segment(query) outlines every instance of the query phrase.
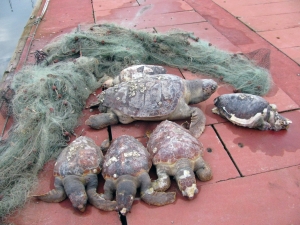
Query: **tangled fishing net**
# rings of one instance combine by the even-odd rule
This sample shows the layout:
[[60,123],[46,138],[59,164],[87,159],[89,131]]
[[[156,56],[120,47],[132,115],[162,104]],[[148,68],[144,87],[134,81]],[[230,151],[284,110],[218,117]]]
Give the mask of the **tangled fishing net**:
[[212,76],[232,85],[241,92],[263,95],[268,92],[272,83],[268,72],[265,68],[260,67],[243,55],[239,54],[233,54],[217,49],[206,42],[196,39],[192,34],[180,31],[175,31],[165,34],[150,33],[129,30],[112,25],[94,25],[90,30],[71,33],[64,36],[45,47],[44,52],[36,55],[38,64],[26,67],[16,74],[10,87],[14,95],[8,107],[13,115],[14,123],[7,139],[1,141],[0,150],[0,191],[1,195],[0,208],[0,217],[4,216],[17,207],[22,206],[30,194],[30,190],[37,181],[37,175],[47,161],[58,156],[62,148],[66,146],[67,140],[66,136],[74,130],[89,94],[101,86],[99,80],[105,75],[113,77],[126,67],[136,64],[153,64],[166,65]]

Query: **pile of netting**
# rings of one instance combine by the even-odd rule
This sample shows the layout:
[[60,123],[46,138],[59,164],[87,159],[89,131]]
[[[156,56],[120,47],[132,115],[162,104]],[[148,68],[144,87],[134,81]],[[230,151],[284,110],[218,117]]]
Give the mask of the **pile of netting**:
[[[268,92],[272,84],[268,70],[265,69],[269,63],[263,56],[269,57],[267,53],[262,55],[260,63],[264,66],[257,66],[257,62],[252,61],[242,54],[233,54],[216,48],[209,43],[196,38],[193,34],[181,31],[174,30],[166,34],[150,33],[130,30],[112,25],[94,25],[90,30],[83,32],[76,32],[68,34],[49,45],[44,49],[48,55],[47,63],[57,62],[75,56],[80,52],[84,56],[96,58],[99,62],[100,78],[105,74],[109,76],[116,76],[123,69],[134,64],[153,64],[166,65],[177,68],[190,70],[195,73],[200,73],[212,76],[232,85],[237,91],[259,95],[263,95]],[[264,49],[246,55],[256,59]]]
[[150,33],[129,30],[112,25],[95,25],[87,31],[79,31],[65,35],[44,48],[44,53],[37,57],[38,65],[28,66],[16,74],[10,87],[14,93],[10,106],[14,120],[14,124],[10,131],[7,139],[1,141],[0,150],[0,191],[1,195],[0,208],[0,217],[4,216],[17,207],[22,206],[30,195],[31,188],[37,183],[37,175],[47,161],[58,156],[62,148],[67,145],[67,137],[75,128],[79,117],[84,107],[89,94],[101,86],[101,78],[105,75],[113,77],[119,74],[122,69],[135,64],[153,64],[166,65],[212,76],[232,85],[241,92],[263,95],[270,89],[272,82],[268,72],[265,68],[260,67],[243,55],[229,53],[218,49],[205,42],[195,38],[192,34],[180,31],[175,31],[166,34]]
[[15,93],[11,103],[13,115],[14,123],[7,140],[2,140],[0,147],[0,190],[2,198],[0,202],[0,216],[2,217],[18,206],[22,206],[30,195],[30,190],[36,184],[38,172],[42,169],[45,163],[51,159],[57,157],[63,147],[65,147],[70,135],[76,126],[78,118],[82,111],[86,100],[92,91],[99,87],[94,75],[94,69],[97,68],[98,60],[82,57],[73,62],[68,62],[60,63],[46,67],[37,66],[27,67],[14,76],[14,80],[11,86]]

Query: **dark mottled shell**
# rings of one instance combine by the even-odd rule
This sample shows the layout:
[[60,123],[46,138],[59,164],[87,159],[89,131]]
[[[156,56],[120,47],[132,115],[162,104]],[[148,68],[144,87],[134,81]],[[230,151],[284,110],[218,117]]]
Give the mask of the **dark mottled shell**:
[[56,176],[77,175],[82,175],[92,173],[96,174],[100,173],[102,165],[104,158],[101,149],[95,144],[93,140],[85,136],[81,136],[73,141],[71,144],[62,151],[58,158],[54,168],[54,175]]
[[109,88],[103,93],[103,92],[99,95],[100,107],[105,106],[119,111],[126,115],[137,118],[152,117],[167,115],[174,111],[178,103],[179,98],[183,96],[184,89],[183,80],[179,77],[172,75],[155,75],[151,76],[147,76],[131,81],[121,83],[113,87]]
[[194,160],[201,156],[203,151],[203,146],[189,131],[185,129],[181,126],[173,122],[167,120],[160,123],[153,132],[150,137],[147,146],[148,151],[153,159],[153,164],[155,165],[159,163],[167,163],[174,164],[178,159],[185,158]]
[[225,94],[215,98],[214,103],[223,116],[230,120],[232,114],[234,114],[236,118],[245,119],[249,119],[254,116],[258,113],[262,113],[264,109],[266,109],[270,107],[268,102],[266,100],[259,96],[248,94],[240,93],[237,93],[233,94]]
[[137,140],[133,137],[126,135],[122,135],[113,141],[106,154],[104,160],[103,169],[102,174],[104,178],[117,178],[122,175],[128,175],[137,176],[141,172],[146,171],[148,172],[152,165],[151,158],[150,160],[150,155],[145,147]]

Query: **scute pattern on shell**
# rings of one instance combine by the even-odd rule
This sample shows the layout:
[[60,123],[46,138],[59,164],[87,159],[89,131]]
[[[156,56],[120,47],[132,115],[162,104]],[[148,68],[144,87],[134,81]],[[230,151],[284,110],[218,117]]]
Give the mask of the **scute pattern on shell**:
[[151,135],[147,145],[147,148],[150,153],[153,160],[153,164],[155,165],[159,163],[168,163],[173,164],[179,159],[184,158],[191,159],[195,159],[202,155],[203,149],[202,145],[195,137],[191,135],[189,131],[185,129],[181,126],[173,122],[166,120],[159,124],[155,129]]
[[118,110],[124,114],[127,115],[138,118],[149,117],[156,117],[170,114],[174,110],[178,103],[180,97],[183,96],[184,86],[182,82],[182,78],[172,75],[155,75],[151,76],[148,76],[119,84],[106,90],[99,95],[100,108],[103,106]]
[[152,165],[151,158],[150,160],[150,155],[145,147],[138,141],[133,137],[126,135],[122,135],[114,140],[108,150],[105,156],[104,161],[102,174],[104,178],[117,178],[122,175],[130,175],[134,176],[138,175],[141,171],[149,171]]
[[218,110],[223,112],[223,115],[228,119],[230,119],[233,114],[238,118],[245,119],[249,119],[254,116],[258,113],[262,113],[264,109],[266,109],[270,107],[268,102],[266,100],[259,96],[241,93],[237,94],[225,94],[218,97],[214,100],[214,103]]
[[95,144],[93,140],[85,136],[81,136],[76,139],[67,147],[62,151],[57,160],[54,169],[54,175],[56,176],[77,175],[81,176],[83,174],[91,172],[96,174],[100,173],[104,157],[100,148]]

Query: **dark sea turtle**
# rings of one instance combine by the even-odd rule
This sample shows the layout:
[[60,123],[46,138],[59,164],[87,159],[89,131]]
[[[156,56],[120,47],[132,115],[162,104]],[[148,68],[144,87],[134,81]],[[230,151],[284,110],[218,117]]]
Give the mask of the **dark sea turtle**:
[[99,103],[99,110],[103,113],[96,115],[92,115],[85,123],[95,129],[100,129],[119,122],[125,124],[138,120],[149,121],[174,120],[191,118],[190,132],[198,138],[205,128],[205,116],[201,110],[197,107],[192,107],[188,104],[195,104],[206,100],[214,93],[217,88],[217,83],[210,79],[206,79],[186,80],[174,75],[165,74],[163,75],[154,75],[141,77],[127,82],[123,82],[102,92],[98,97]]
[[212,175],[210,167],[202,158],[203,148],[202,144],[187,130],[181,126],[173,122],[167,120],[162,122],[158,125],[150,136],[147,146],[147,149],[151,155],[153,163],[156,167],[158,178],[157,180],[153,181],[152,185],[155,191],[164,191],[168,189],[171,183],[169,176],[174,176],[177,182],[179,188],[183,196],[187,196],[189,198],[193,198],[194,194],[198,192],[194,171],[199,179],[202,181],[207,181],[211,179]]
[[102,174],[105,180],[104,191],[103,197],[108,200],[112,200],[115,192],[116,194],[117,209],[121,214],[126,215],[126,213],[130,211],[138,188],[140,188],[140,196],[142,200],[148,204],[159,206],[169,204],[175,201],[175,192],[155,192],[152,187],[150,178],[148,172],[152,165],[150,155],[142,144],[133,137],[126,135],[122,135],[113,141],[107,151],[104,161]]
[[261,130],[273,130],[278,131],[282,129],[287,129],[292,122],[288,119],[283,117],[277,112],[277,108],[275,104],[270,104],[262,97],[250,94],[238,93],[232,94],[225,94],[215,98],[214,103],[216,107],[212,109],[212,113],[218,114],[236,125],[251,128],[255,128]]
[[73,206],[81,211],[85,211],[86,205],[88,201],[97,208],[108,211],[115,210],[116,208],[116,202],[103,199],[96,191],[98,186],[98,180],[97,176],[101,170],[104,158],[101,149],[95,144],[93,140],[85,136],[81,136],[76,139],[67,147],[62,151],[57,160],[54,167],[54,174],[55,178],[54,185],[54,189],[45,194],[34,196],[45,202],[61,202],[68,196]]

